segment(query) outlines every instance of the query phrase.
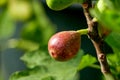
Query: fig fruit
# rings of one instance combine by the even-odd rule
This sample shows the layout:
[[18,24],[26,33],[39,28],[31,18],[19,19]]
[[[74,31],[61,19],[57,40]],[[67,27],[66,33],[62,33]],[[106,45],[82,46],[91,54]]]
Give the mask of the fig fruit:
[[65,61],[69,60],[75,56],[79,50],[80,48],[81,40],[81,36],[79,32],[75,31],[63,31],[58,33],[57,33],[51,37],[48,43],[48,49],[49,53],[53,59],[54,58],[56,60],[61,61]]
[[75,3],[83,3],[84,0],[46,0],[46,2],[49,8],[53,10],[57,10],[55,11],[60,10],[61,10],[66,8]]

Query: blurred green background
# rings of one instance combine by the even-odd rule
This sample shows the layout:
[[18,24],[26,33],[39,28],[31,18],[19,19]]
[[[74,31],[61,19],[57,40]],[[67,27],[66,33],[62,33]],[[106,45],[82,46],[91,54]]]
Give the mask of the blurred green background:
[[[0,66],[0,77],[1,77],[5,78],[0,80],[8,80],[10,75],[16,71],[18,71],[26,69],[26,67],[24,63],[20,60],[20,57],[23,55],[24,51],[32,51],[37,49],[42,46],[44,46],[41,48],[47,47],[47,44],[46,44],[50,36],[56,32],[60,31],[69,30],[77,30],[82,29],[87,27],[86,21],[81,7],[80,5],[76,4],[69,7],[68,8],[61,11],[54,11],[48,8],[46,4],[45,0],[39,0],[39,3],[35,3],[34,4],[32,0],[0,0],[0,46],[1,52],[0,57],[1,61]],[[101,80],[101,74],[99,69],[95,69],[87,67],[79,72],[80,80]],[[81,47],[85,53],[89,53],[94,56],[96,56],[94,47],[93,46],[91,42],[88,38],[87,36],[82,36],[82,42]],[[36,2],[35,1],[37,2],[37,0],[33,1]],[[110,50],[108,47],[108,51]],[[40,7],[42,6],[43,8]],[[16,40],[18,39],[19,41]],[[17,50],[16,48],[17,46]]]

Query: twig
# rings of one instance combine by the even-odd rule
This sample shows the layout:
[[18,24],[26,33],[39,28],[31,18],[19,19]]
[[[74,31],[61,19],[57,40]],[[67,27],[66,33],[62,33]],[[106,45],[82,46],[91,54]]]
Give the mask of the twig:
[[98,31],[98,27],[97,29],[98,22],[95,22],[91,20],[94,19],[90,16],[89,9],[92,8],[92,4],[91,0],[86,0],[86,2],[82,4],[83,10],[84,10],[84,14],[86,18],[88,26],[89,33],[88,34],[88,35],[92,42],[96,50],[97,57],[100,64],[101,70],[101,71],[105,77],[106,79],[107,80],[116,80],[113,76],[111,72],[107,61],[105,52],[103,48],[104,48],[104,43],[103,39],[99,36]]

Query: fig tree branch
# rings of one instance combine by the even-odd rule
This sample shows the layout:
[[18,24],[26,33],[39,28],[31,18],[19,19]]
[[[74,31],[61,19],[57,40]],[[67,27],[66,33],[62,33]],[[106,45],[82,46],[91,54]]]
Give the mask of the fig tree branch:
[[109,80],[116,80],[112,74],[111,72],[107,61],[105,52],[103,48],[104,48],[104,41],[99,35],[98,30],[97,26],[98,28],[98,22],[97,21],[93,21],[93,19],[90,14],[89,11],[90,8],[92,8],[92,4],[91,0],[86,0],[86,2],[82,4],[83,9],[85,17],[86,17],[87,25],[88,23],[88,27],[89,33],[88,31],[88,36],[91,40],[95,48],[98,60],[100,64],[101,70],[101,71],[105,77],[106,79],[107,80],[108,80],[109,77]]

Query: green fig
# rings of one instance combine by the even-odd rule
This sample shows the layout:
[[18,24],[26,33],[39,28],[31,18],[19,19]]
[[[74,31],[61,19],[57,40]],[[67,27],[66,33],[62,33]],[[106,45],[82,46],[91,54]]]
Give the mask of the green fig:
[[51,37],[48,43],[48,49],[49,53],[53,59],[54,58],[55,60],[62,61],[66,61],[71,59],[76,55],[80,48],[81,42],[81,36],[79,32],[75,31],[64,31],[57,33]]
[[75,3],[83,3],[84,0],[46,0],[46,2],[49,8],[53,10],[57,10],[56,11],[64,9]]

